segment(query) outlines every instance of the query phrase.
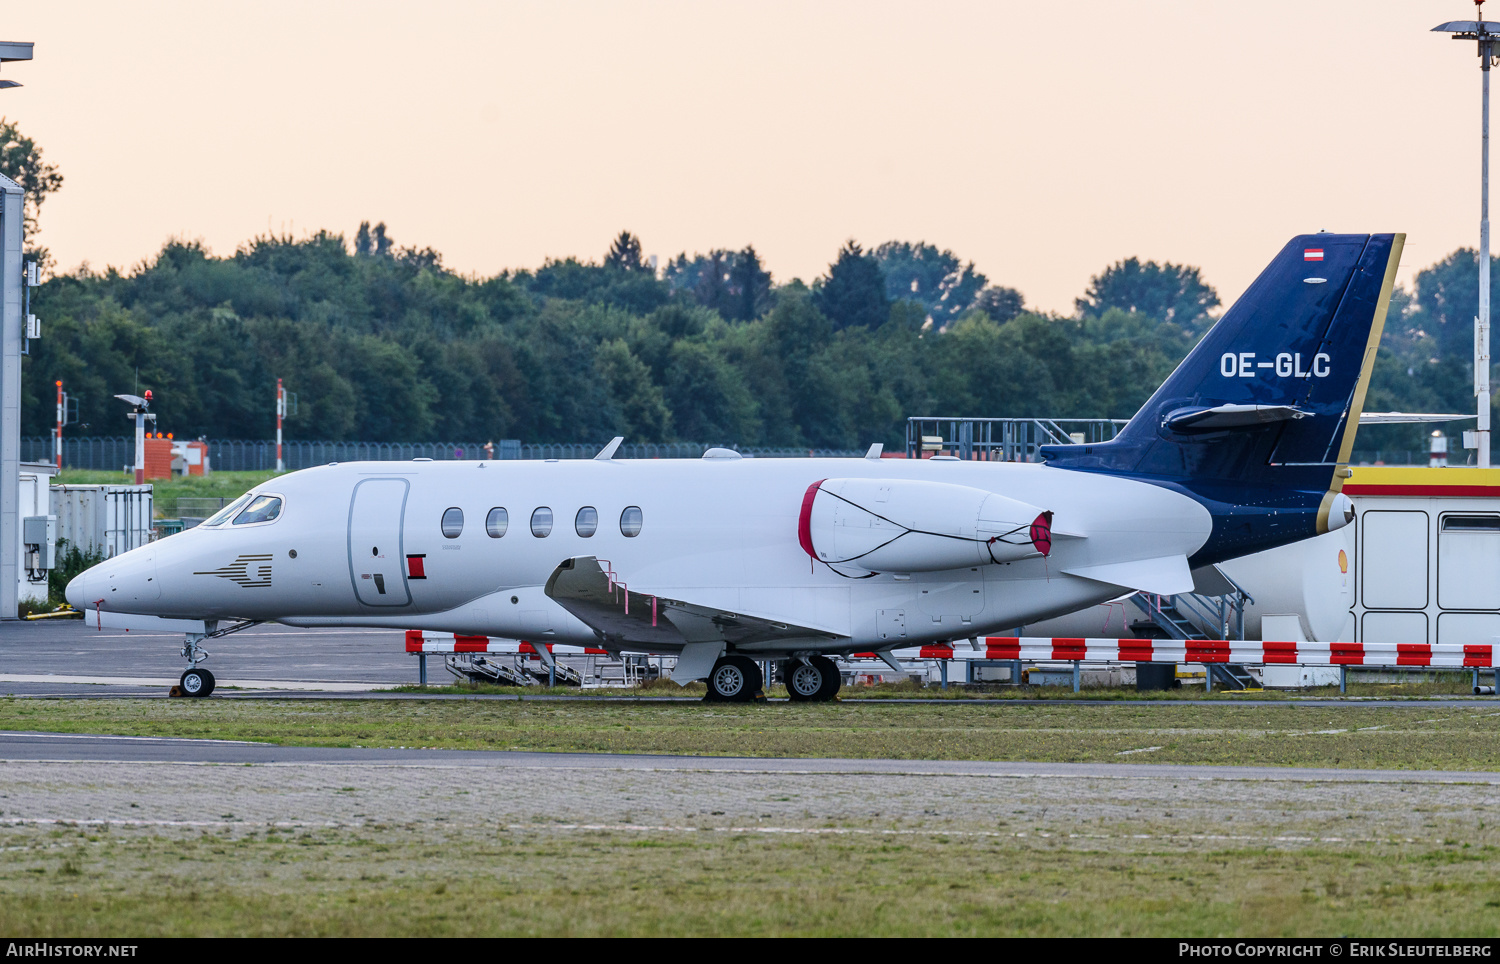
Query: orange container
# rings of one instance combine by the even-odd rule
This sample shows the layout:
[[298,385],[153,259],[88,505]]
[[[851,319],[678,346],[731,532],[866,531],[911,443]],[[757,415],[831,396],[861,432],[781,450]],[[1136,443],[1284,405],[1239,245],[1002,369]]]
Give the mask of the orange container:
[[144,478],[171,478],[172,448],[172,441],[167,439],[145,439]]

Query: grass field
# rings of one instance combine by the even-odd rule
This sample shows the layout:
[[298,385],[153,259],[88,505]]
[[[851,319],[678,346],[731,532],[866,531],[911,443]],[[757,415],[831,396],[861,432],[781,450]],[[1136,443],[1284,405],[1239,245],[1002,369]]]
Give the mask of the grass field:
[[12,935],[130,936],[648,936],[653,935],[1000,936],[1119,935],[1130,936],[1495,935],[1500,887],[1491,870],[1495,850],[1403,845],[1207,848],[1190,842],[1113,846],[951,835],[887,837],[826,834],[559,832],[495,830],[455,839],[394,828],[205,833],[63,830],[0,833],[0,930]]
[[[274,473],[244,472],[214,472],[207,476],[174,476],[168,479],[152,479],[155,516],[159,518],[177,518],[177,500],[182,497],[204,497],[235,498],[262,482],[274,477]],[[54,480],[54,484],[130,484],[134,478],[122,472],[69,470],[62,473]]]
[[[187,935],[831,935],[1494,936],[1500,904],[1500,799],[1482,783],[1209,780],[1128,775],[1037,778],[701,771],[360,765],[208,766],[6,762],[0,772],[0,931],[20,936]],[[0,700],[0,729],[228,738],[303,745],[399,746],[691,754],[1148,762],[1493,770],[1500,766],[1500,710],[1481,700],[1462,707],[1080,703],[746,705],[530,700]]]
[[1480,701],[1458,709],[1417,704],[1401,707],[1166,705],[1005,704],[913,705],[854,702],[827,704],[706,705],[694,702],[399,701],[73,700],[0,699],[0,729],[237,739],[293,745],[439,747],[444,748],[787,757],[1151,762],[1414,769],[1494,770],[1500,767],[1500,707]]

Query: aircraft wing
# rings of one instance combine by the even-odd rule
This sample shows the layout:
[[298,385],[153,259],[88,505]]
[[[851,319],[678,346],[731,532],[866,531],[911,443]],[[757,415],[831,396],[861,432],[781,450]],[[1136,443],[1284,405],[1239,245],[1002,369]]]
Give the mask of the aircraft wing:
[[583,556],[566,560],[553,572],[544,589],[547,595],[612,644],[671,645],[718,641],[734,645],[786,639],[806,639],[812,641],[835,641],[848,638],[833,633],[759,618],[630,590],[604,570],[595,556]]

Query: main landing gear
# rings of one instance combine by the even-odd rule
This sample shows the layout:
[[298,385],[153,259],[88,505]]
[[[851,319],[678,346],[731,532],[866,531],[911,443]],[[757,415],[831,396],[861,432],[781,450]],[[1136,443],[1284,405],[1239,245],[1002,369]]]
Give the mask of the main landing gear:
[[797,702],[831,701],[835,698],[841,686],[841,675],[835,663],[827,657],[816,655],[809,657],[798,657],[787,661],[782,668],[782,675],[791,700]]
[[758,665],[748,657],[732,654],[721,657],[715,664],[707,680],[708,691],[704,698],[705,702],[750,702],[758,698],[763,699],[763,676]]
[[200,646],[205,639],[225,636],[258,624],[260,620],[246,620],[235,623],[223,629],[218,629],[218,620],[206,620],[204,633],[187,633],[180,655],[189,662],[188,668],[182,675],[178,684],[169,689],[169,697],[207,697],[214,691],[216,683],[214,674],[198,665],[209,657],[209,653]]
[[[793,657],[780,666],[780,675],[786,685],[791,700],[797,702],[831,701],[835,698],[841,686],[841,675],[833,659],[816,655],[808,657]],[[708,692],[704,698],[705,702],[749,702],[764,698],[762,673],[754,661],[742,655],[731,654],[722,657],[716,662],[707,680]]]

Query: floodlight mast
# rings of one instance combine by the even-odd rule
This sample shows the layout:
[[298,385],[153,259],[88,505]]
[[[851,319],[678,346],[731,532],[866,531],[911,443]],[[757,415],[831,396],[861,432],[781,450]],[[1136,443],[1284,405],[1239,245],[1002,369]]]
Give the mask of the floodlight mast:
[[135,432],[135,447],[134,480],[137,485],[144,484],[146,477],[145,452],[146,422],[156,422],[156,414],[148,412],[153,393],[148,389],[143,397],[126,394],[118,394],[113,396],[133,406],[132,411],[126,416],[133,420]]
[[1433,32],[1448,32],[1456,40],[1476,40],[1482,76],[1481,219],[1480,223],[1479,292],[1478,313],[1475,320],[1474,363],[1474,389],[1477,401],[1477,421],[1476,442],[1478,467],[1490,468],[1490,238],[1488,212],[1490,69],[1496,62],[1496,45],[1500,40],[1500,32],[1484,21],[1482,15],[1483,0],[1475,0],[1478,20],[1448,22],[1433,28]]

